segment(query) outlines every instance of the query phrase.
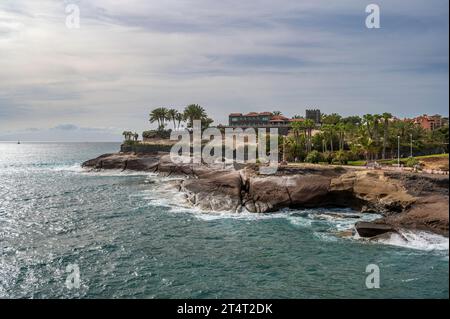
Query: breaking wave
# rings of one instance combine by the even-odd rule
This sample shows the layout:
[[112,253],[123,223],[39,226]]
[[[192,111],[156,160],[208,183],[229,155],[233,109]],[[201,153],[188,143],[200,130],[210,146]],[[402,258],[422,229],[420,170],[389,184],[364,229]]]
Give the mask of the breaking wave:
[[389,238],[383,239],[378,240],[378,242],[385,244],[418,250],[431,251],[437,250],[438,251],[449,251],[449,238],[439,235],[427,232],[421,231],[417,231],[401,230],[399,234],[391,234]]

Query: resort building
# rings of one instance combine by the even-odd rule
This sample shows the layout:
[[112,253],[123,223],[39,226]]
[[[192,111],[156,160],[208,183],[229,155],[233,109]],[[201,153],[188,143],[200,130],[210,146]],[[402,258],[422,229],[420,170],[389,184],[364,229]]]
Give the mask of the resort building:
[[240,127],[253,127],[266,126],[270,125],[270,121],[274,115],[270,112],[265,112],[259,113],[255,112],[251,112],[247,114],[237,113],[231,113],[229,116],[229,126]]
[[443,116],[437,114],[435,115],[430,116],[426,114],[423,115],[412,119],[413,122],[421,126],[423,129],[431,131],[438,129],[444,126],[449,124],[449,121],[447,117],[441,117]]
[[302,121],[305,119],[291,119],[286,117],[282,115],[275,115],[270,112],[251,112],[246,114],[238,113],[231,113],[229,116],[229,127],[233,128],[238,127],[245,129],[250,127],[257,128],[278,128],[280,134],[287,135],[290,128],[290,124],[294,121]]

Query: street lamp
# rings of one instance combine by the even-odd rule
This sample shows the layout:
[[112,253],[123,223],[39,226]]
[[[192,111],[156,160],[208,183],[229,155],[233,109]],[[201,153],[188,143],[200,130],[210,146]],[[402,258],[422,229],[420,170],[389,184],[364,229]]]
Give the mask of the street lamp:
[[400,167],[400,137],[399,135],[397,136],[398,140],[398,167]]

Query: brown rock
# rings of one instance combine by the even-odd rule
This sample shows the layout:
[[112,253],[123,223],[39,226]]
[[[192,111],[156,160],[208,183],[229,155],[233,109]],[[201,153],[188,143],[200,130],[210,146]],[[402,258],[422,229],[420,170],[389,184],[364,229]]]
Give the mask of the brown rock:
[[274,211],[286,207],[322,207],[326,206],[349,207],[362,211],[375,211],[386,216],[372,223],[361,222],[356,224],[356,228],[362,237],[373,237],[402,228],[426,230],[448,236],[449,227],[449,214],[448,177],[433,177],[407,173],[343,169],[336,169],[314,165],[301,165],[297,167],[283,167],[274,175],[265,176],[259,175],[257,167],[247,166],[241,169],[224,169],[222,165],[177,164],[172,162],[168,155],[159,153],[151,154],[119,153],[117,154],[106,154],[85,162],[82,166],[97,169],[126,169],[142,171],[154,171],[165,176],[172,175],[185,176],[184,181],[176,184],[177,189],[185,193],[187,199],[192,205],[205,210],[223,211],[239,211],[244,208],[251,212],[262,213]]
[[358,233],[361,237],[372,237],[377,236],[390,232],[396,232],[396,231],[392,226],[380,223],[372,222],[358,222],[354,225]]
[[421,198],[412,207],[405,211],[398,214],[391,215],[383,219],[384,222],[395,227],[399,227],[411,229],[417,229],[427,231],[431,231],[448,237],[449,233],[449,196],[432,195],[427,197]]
[[241,178],[238,171],[215,171],[207,173],[205,171],[200,178],[192,178],[184,181],[181,186],[182,191],[186,193],[188,201],[194,206],[207,210],[220,211],[240,211],[241,207]]

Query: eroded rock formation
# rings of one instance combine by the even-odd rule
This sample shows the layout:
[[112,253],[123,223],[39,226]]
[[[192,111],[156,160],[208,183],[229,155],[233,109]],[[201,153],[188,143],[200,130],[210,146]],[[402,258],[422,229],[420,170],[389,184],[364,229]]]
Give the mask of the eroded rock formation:
[[247,166],[243,168],[225,168],[220,165],[213,166],[173,163],[168,155],[160,153],[150,154],[118,153],[120,154],[106,154],[84,163],[83,166],[95,169],[125,169],[141,171],[157,172],[164,176],[184,176],[176,186],[184,193],[189,203],[204,210],[241,212],[245,208],[248,212],[263,213],[271,212],[287,207],[293,208],[312,207],[349,207],[364,212],[373,212],[382,213],[385,217],[372,223],[357,223],[356,228],[361,236],[374,236],[401,228],[408,228],[426,230],[448,236],[448,177],[430,177],[399,173],[394,174],[381,171],[374,171],[311,165],[299,167],[281,167],[275,175],[261,176],[255,167]]

